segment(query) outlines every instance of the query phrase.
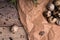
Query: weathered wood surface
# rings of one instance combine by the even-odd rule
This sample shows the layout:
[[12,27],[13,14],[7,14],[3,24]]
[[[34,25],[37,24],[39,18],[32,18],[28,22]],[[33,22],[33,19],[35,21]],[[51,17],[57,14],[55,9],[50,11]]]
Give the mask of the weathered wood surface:
[[27,40],[26,32],[25,31],[23,27],[19,27],[18,31],[14,34],[10,31],[10,27],[0,27],[0,40]]
[[18,13],[17,10],[14,5],[13,5],[10,3],[4,2],[0,2],[0,24],[1,28],[3,26],[11,26],[15,24],[19,26],[21,26],[21,22],[20,24]]
[[[27,40],[27,36],[26,36],[26,33],[20,21],[19,20],[17,9],[15,8],[15,6],[9,3],[5,2],[6,0],[5,1],[4,0],[0,0],[0,40]],[[18,29],[16,33],[13,34],[11,31],[11,29],[13,27],[13,25],[17,25],[18,26]],[[4,2],[3,1],[4,1]]]

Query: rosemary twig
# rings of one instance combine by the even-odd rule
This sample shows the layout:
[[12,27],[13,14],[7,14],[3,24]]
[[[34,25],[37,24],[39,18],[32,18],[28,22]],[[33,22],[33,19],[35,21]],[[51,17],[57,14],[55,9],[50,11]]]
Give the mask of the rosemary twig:
[[10,2],[16,6],[16,0],[11,0]]
[[33,0],[34,6],[35,4],[36,8],[38,3],[37,0]]

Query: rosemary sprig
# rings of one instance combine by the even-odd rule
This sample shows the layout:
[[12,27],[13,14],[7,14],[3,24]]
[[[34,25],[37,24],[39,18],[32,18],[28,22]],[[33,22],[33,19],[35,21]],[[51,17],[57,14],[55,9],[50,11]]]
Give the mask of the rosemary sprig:
[[36,8],[38,3],[37,0],[33,0],[34,6],[35,4]]
[[11,0],[10,3],[14,4],[16,7],[16,0]]

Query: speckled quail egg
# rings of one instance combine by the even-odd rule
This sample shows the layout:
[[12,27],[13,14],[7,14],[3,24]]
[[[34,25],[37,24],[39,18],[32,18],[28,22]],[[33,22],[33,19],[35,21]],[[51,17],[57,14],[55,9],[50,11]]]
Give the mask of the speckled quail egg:
[[53,13],[54,17],[59,18],[60,18],[60,12],[58,11]]
[[53,18],[52,16],[48,18],[48,22],[53,23],[54,23],[58,20],[55,18]]
[[11,31],[12,33],[16,33],[18,30],[18,26],[14,25],[11,29]]
[[58,17],[60,18],[60,13],[58,13]]
[[58,9],[59,11],[60,9],[60,0],[57,0],[53,3],[55,3],[55,5]]
[[50,17],[51,15],[51,11],[47,11],[47,14],[46,12],[47,17]]
[[47,8],[49,9],[47,10],[53,11],[55,8],[54,4],[50,3],[52,4],[48,4]]
[[59,6],[60,4],[60,0],[57,0],[54,2],[56,6]]
[[60,20],[57,20],[56,23],[58,25],[60,25]]
[[53,11],[53,15],[55,15],[59,13],[58,11]]

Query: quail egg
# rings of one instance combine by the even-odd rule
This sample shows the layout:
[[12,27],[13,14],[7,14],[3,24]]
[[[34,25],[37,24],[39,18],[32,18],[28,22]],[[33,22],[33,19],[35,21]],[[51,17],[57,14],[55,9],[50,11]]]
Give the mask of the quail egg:
[[48,18],[48,20],[50,23],[54,23],[58,20],[55,18],[54,18],[52,16]]
[[57,0],[53,3],[55,3],[55,5],[58,9],[59,11],[60,9],[60,0]]
[[18,31],[18,26],[14,25],[11,29],[11,32],[14,33]]
[[60,25],[60,20],[57,20],[56,23],[58,25]]
[[47,6],[48,10],[53,11],[55,8],[54,4],[50,3],[52,4],[50,4]]
[[50,17],[51,15],[51,11],[49,11],[46,13],[47,17]]

